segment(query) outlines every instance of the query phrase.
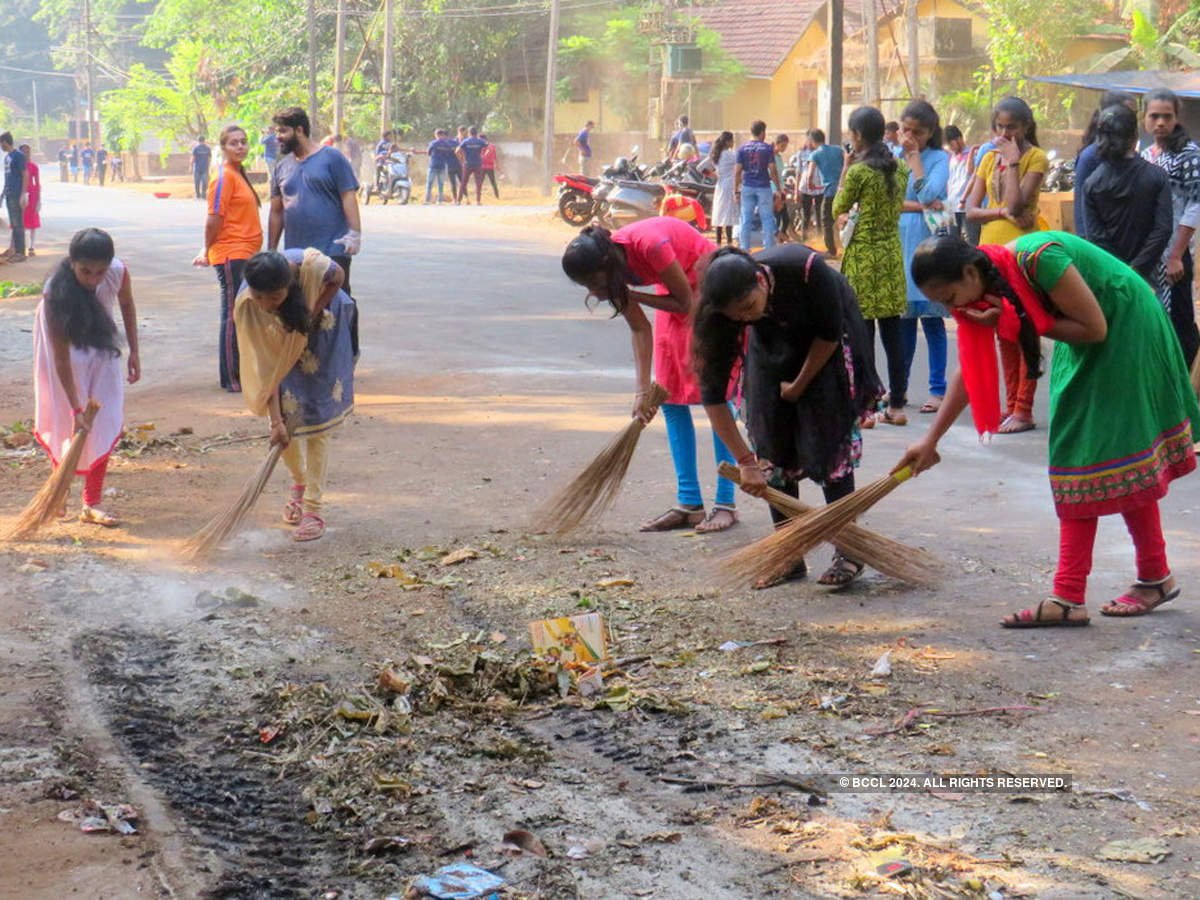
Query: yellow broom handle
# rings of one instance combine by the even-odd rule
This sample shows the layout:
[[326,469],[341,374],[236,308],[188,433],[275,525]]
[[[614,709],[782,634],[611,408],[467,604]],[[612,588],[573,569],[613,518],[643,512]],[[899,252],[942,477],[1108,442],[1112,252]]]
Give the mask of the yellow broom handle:
[[911,466],[905,466],[894,473],[893,472],[892,478],[899,484],[913,477]]

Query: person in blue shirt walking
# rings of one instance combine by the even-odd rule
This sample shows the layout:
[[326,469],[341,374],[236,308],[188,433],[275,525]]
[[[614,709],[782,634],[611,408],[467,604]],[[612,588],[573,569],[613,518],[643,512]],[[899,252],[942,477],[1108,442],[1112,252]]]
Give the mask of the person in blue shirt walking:
[[814,147],[810,155],[810,162],[817,170],[824,185],[820,218],[822,224],[827,259],[834,259],[838,256],[835,234],[835,219],[832,210],[844,164],[844,152],[841,147],[826,143],[826,137],[822,129],[812,129],[809,133],[809,138]]
[[592,151],[589,141],[591,131],[595,123],[589,119],[575,137],[574,146],[578,153],[579,171],[585,176],[591,176],[591,167]]
[[752,224],[756,208],[761,221],[764,249],[775,246],[775,224],[774,201],[776,193],[783,193],[776,164],[774,148],[764,140],[767,126],[765,122],[756,119],[750,126],[752,139],[741,146],[738,151],[734,177],[736,190],[740,190],[741,198],[740,246],[748,251],[751,245]]
[[929,357],[929,397],[920,408],[920,413],[937,413],[946,392],[947,336],[944,318],[949,314],[945,307],[928,299],[913,281],[910,267],[917,245],[935,233],[930,221],[940,221],[948,234],[954,221],[952,210],[948,209],[949,155],[942,147],[942,131],[937,111],[927,101],[917,100],[909,103],[901,115],[901,148],[909,173],[899,226],[907,287],[907,308],[900,321],[906,371],[910,373],[916,350],[919,320],[925,335]]
[[483,178],[483,163],[482,156],[484,148],[488,145],[487,141],[479,136],[479,130],[477,126],[470,126],[467,138],[459,143],[457,154],[463,168],[458,200],[467,202],[468,182],[471,177],[475,177],[476,205],[481,205],[481,198]]

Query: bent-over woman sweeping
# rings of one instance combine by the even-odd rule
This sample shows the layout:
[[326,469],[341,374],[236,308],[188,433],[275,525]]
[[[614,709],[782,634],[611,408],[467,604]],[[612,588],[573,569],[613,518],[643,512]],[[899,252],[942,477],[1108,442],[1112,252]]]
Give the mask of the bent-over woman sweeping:
[[[637,380],[633,416],[647,422],[652,414],[644,406],[653,368],[654,379],[670,393],[662,408],[677,479],[677,505],[641,526],[641,530],[653,532],[692,527],[701,532],[723,531],[737,523],[733,483],[719,476],[714,507],[706,516],[698,475],[695,430],[689,406],[701,403],[700,389],[691,365],[691,318],[701,263],[717,248],[692,226],[674,217],[656,217],[637,222],[612,232],[598,226],[585,227],[564,251],[562,266],[569,279],[589,290],[589,296],[608,301],[631,328]],[[733,461],[733,457],[714,431],[715,461]],[[736,378],[729,379],[722,399],[729,400],[736,386]],[[656,309],[653,329],[641,306]]]
[[[803,245],[787,244],[750,255],[733,248],[722,248],[710,261],[702,283],[700,304],[695,318],[693,347],[705,406],[714,430],[737,457],[743,490],[760,497],[769,484],[797,498],[799,480],[806,477],[821,485],[828,504],[852,492],[862,447],[859,425],[884,393],[871,360],[867,331],[854,294],[846,278],[826,264],[818,253]],[[724,388],[742,355],[746,326],[750,333],[744,368],[745,418],[753,452],[742,438],[728,404],[724,402]],[[818,583],[843,587],[862,573],[863,563],[837,554]],[[807,574],[803,560],[788,574],[756,586],[769,587]],[[772,507],[771,514],[777,528],[786,518]]]
[[322,513],[331,432],[353,409],[354,358],[351,339],[353,321],[357,313],[354,302],[341,288],[344,276],[340,266],[314,248],[258,253],[246,261],[245,284],[237,299],[234,314],[239,341],[241,382],[247,407],[255,414],[269,416],[271,445],[284,444],[283,459],[293,479],[283,514],[285,523],[296,526],[293,541],[312,541],[324,536],[326,525]]
[[1200,412],[1173,328],[1150,286],[1134,270],[1093,244],[1068,233],[1042,232],[1021,237],[1008,246],[984,245],[976,250],[955,237],[933,238],[919,246],[912,263],[913,279],[930,298],[952,307],[958,323],[961,367],[927,436],[909,447],[900,465],[909,464],[916,473],[935,465],[938,442],[965,407],[971,404],[979,433],[994,431],[1000,415],[993,328],[1020,346],[1031,378],[1041,371],[1040,335],[1056,341],[1050,372],[1049,478],[1060,529],[1060,551],[1051,597],[1007,617],[1000,624],[1012,628],[1087,625],[1089,620],[1084,604],[1098,517],[1121,513],[1132,538],[1137,558],[1137,579],[1125,593],[1100,609],[1105,616],[1142,616],[1181,593],[1169,568],[1158,503],[1173,480],[1195,470],[1194,431]]
[[[77,430],[84,427],[82,417],[89,399],[100,405],[91,426],[75,473],[84,477],[80,522],[112,527],[120,524],[117,518],[100,507],[109,458],[123,432],[124,382],[136,383],[141,376],[136,312],[129,273],[123,262],[116,257],[112,237],[101,229],[89,228],[77,232],[71,240],[67,257],[51,273],[35,313],[34,332],[35,436],[57,468]],[[123,367],[113,306],[119,306],[128,350]]]

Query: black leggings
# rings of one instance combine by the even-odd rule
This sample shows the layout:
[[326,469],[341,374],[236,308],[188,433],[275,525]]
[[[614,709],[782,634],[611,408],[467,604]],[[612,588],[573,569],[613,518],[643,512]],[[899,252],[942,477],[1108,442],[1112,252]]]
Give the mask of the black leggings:
[[898,315],[876,319],[866,319],[872,364],[875,365],[875,335],[877,323],[887,362],[889,397],[889,407],[893,409],[903,409],[907,401],[908,372],[906,368],[901,320]]
[[[822,488],[826,504],[830,504],[853,492],[855,488],[855,479],[852,471],[840,480],[823,483]],[[799,498],[799,480],[788,480],[779,485],[779,489],[790,496]],[[789,517],[771,506],[770,512],[773,523],[777,527],[789,521]]]
[[1190,250],[1184,252],[1182,260],[1183,268],[1183,277],[1171,287],[1169,317],[1176,333],[1185,358],[1185,362],[1190,369],[1200,347],[1200,330],[1197,326],[1193,300],[1193,278],[1194,272],[1193,261]]
[[734,226],[715,226],[716,242],[719,247],[722,243],[722,233],[725,232],[725,242],[731,246],[734,244]]
[[484,169],[483,172],[484,177],[491,183],[496,199],[500,197],[498,189],[496,177],[494,169]]

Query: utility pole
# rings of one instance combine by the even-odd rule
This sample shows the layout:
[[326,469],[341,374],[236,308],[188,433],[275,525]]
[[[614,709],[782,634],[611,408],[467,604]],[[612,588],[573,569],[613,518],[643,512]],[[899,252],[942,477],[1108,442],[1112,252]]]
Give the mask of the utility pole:
[[95,148],[95,138],[94,129],[95,125],[94,104],[94,68],[92,46],[92,29],[90,15],[90,0],[84,0],[84,14],[86,81],[87,124],[87,139]]
[[313,133],[309,137],[316,137],[318,132],[317,117],[317,28],[315,0],[307,0],[308,64],[308,107],[308,112]]
[[333,129],[334,134],[343,134],[344,96],[344,54],[345,32],[346,0],[338,0],[336,17],[335,40],[335,53]]
[[863,18],[865,29],[865,50],[866,58],[863,98],[865,105],[879,105],[881,93],[879,70],[878,13],[876,0],[864,0],[863,9]]
[[828,142],[834,145],[840,145],[842,141],[842,127],[844,36],[844,0],[829,0],[827,7],[827,21],[829,72],[829,101]]
[[909,72],[910,93],[914,99],[920,95],[919,62],[918,4],[917,0],[906,0],[906,37]]
[[560,5],[559,0],[551,0],[548,45],[548,53],[545,83],[543,136],[543,188],[548,193],[552,184],[553,162],[554,116],[555,111],[559,20]]
[[32,93],[33,126],[34,140],[34,146],[39,156],[42,152],[42,147],[40,133],[40,121],[38,104],[37,82],[35,78],[31,81]]
[[381,108],[380,133],[382,134],[391,129],[391,107],[393,68],[393,9],[392,0],[384,0],[384,23]]

